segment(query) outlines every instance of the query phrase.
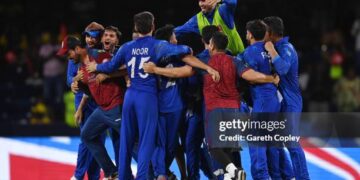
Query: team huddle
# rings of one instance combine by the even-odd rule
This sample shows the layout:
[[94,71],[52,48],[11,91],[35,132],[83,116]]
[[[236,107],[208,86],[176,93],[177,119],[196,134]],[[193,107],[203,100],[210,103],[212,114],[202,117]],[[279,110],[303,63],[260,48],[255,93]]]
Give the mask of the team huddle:
[[[66,36],[57,55],[68,57],[67,83],[75,94],[75,121],[80,127],[81,144],[79,144],[77,164],[72,180],[83,179],[87,172],[88,179],[99,180],[101,168],[106,180],[155,179],[177,179],[170,170],[170,166],[175,158],[181,174],[181,179],[200,179],[200,169],[208,179],[242,180],[246,179],[246,174],[242,166],[239,148],[219,148],[213,144],[213,121],[218,120],[227,121],[226,114],[239,112],[256,113],[302,112],[302,100],[298,80],[298,59],[296,51],[284,35],[284,27],[282,19],[278,17],[267,17],[262,20],[251,20],[246,25],[246,39],[249,45],[245,50],[235,25],[234,16],[237,0],[198,0],[201,11],[182,26],[167,25],[155,30],[155,18],[151,12],[142,12],[134,15],[134,25],[133,40],[118,46],[121,34],[117,27],[111,26],[105,27],[93,21],[85,29],[81,37]],[[299,144],[291,147],[249,147],[251,162],[251,175],[253,179],[309,179],[304,152]],[[191,48],[185,45],[178,45],[177,40],[190,32],[200,35],[205,49],[195,56]],[[252,107],[242,100],[238,82],[242,79],[249,82]],[[115,163],[110,159],[104,144],[107,133],[111,137],[115,159]],[[137,173],[133,174],[131,168],[132,158],[137,162]],[[300,117],[291,116],[295,126]],[[278,91],[283,100],[278,99]]]

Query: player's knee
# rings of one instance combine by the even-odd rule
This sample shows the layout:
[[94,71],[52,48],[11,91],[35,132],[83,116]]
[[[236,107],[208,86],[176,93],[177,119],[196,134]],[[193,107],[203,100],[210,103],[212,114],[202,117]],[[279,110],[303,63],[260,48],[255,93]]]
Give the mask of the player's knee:
[[88,133],[86,131],[82,131],[80,134],[81,141],[85,143],[85,144],[90,140],[89,137]]

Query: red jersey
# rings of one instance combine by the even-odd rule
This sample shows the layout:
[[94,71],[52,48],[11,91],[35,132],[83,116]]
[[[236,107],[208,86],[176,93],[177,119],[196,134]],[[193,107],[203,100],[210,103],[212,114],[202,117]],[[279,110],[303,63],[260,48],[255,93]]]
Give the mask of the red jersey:
[[236,86],[237,76],[237,70],[232,57],[223,53],[219,53],[212,56],[209,61],[208,65],[219,72],[220,76],[220,82],[214,82],[209,74],[204,75],[204,83],[203,92],[205,101],[206,111],[210,111],[216,108],[240,108],[240,95],[238,91]]
[[[96,81],[96,77],[97,73],[88,73],[84,64],[82,64],[81,69],[84,75],[83,82],[88,85],[90,91],[92,96],[97,104],[104,110],[109,110],[118,105],[122,104],[123,102],[124,95],[124,91],[120,85],[121,81],[121,78],[114,78],[108,79],[99,84]],[[111,60],[112,56],[111,54],[101,51],[97,50],[97,52],[93,53],[89,53],[89,58],[90,62],[94,61],[98,64],[100,64],[108,61]]]

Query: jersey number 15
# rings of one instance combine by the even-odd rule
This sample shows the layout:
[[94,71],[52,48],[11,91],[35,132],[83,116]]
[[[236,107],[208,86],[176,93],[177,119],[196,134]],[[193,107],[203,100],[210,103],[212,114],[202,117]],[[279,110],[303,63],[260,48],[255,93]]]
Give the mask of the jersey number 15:
[[[138,73],[139,76],[144,79],[148,77],[149,74],[147,73],[143,73],[139,71],[144,68],[143,67],[143,66],[145,62],[149,61],[150,57],[141,57],[141,59],[138,69],[139,72]],[[127,64],[127,66],[131,68],[131,73],[130,77],[133,78],[135,77],[135,71],[136,61],[136,57],[132,57],[130,61]]]

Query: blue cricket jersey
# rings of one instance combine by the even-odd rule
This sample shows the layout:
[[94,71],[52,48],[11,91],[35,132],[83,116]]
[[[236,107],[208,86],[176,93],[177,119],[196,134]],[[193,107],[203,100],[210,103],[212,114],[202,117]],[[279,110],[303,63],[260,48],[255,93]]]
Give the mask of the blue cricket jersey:
[[281,80],[279,85],[279,89],[283,97],[282,108],[282,112],[302,112],[302,98],[298,80],[298,56],[296,51],[292,44],[288,41],[290,37],[285,37],[276,43],[275,42],[275,47],[279,55],[279,56],[275,57],[272,62],[276,71],[279,75]]
[[240,55],[239,53],[236,57],[232,58],[234,59],[234,63],[237,69],[237,71],[236,71],[239,78],[241,78],[243,73],[250,69],[250,66],[249,65],[244,59],[243,53],[241,53]]
[[191,53],[191,49],[187,46],[170,44],[169,42],[161,40],[157,40],[150,36],[145,36],[129,42],[125,43],[118,51],[111,61],[97,65],[97,71],[102,72],[109,73],[114,71],[118,69],[121,65],[126,64],[128,74],[131,80],[131,84],[130,89],[136,89],[140,91],[146,91],[152,93],[157,93],[157,84],[156,75],[152,74],[145,73],[142,67],[145,62],[153,62],[157,65],[162,59],[171,59],[169,58],[163,58],[166,57],[178,57],[176,58],[170,58],[173,59],[181,59],[183,56]]
[[[247,47],[244,52],[243,55],[244,60],[248,63],[251,68],[258,72],[260,72],[267,75],[271,75],[270,57],[269,56],[266,51],[264,46],[264,42],[257,42]],[[277,94],[277,90],[276,86],[272,83],[265,83],[263,84],[255,84],[250,86],[251,96],[253,100],[253,101],[259,98],[270,97],[276,96]]]
[[[71,83],[73,82],[73,78],[77,75],[77,72],[80,66],[80,63],[75,63],[74,60],[70,59],[68,60],[67,75],[67,80],[66,85],[67,83],[68,87],[71,87]],[[80,103],[83,96],[83,92],[79,91],[76,93],[75,94],[75,107],[77,110]],[[97,106],[95,102],[91,99],[90,100],[84,108],[89,108],[92,110],[96,108]]]
[[[223,3],[220,5],[219,10],[220,15],[224,21],[227,26],[231,29],[234,27],[234,15],[237,4],[237,0],[223,0]],[[193,33],[200,35],[199,29],[198,27],[197,16],[195,15],[190,19],[183,25],[175,28],[175,33],[178,38],[186,34]],[[212,22],[214,17],[215,11],[214,9],[213,11],[206,14],[205,15],[207,19],[211,24]]]
[[[77,75],[77,72],[79,67],[79,63],[76,63],[71,59],[68,60],[67,75],[67,83],[68,87],[71,87],[71,83],[73,82],[73,78]],[[75,93],[75,108],[78,109],[78,107],[80,104],[83,94],[81,91],[77,91],[79,92]]]
[[[159,108],[160,112],[166,113],[169,112],[174,112],[183,109],[183,103],[181,95],[181,85],[180,81],[183,79],[176,78],[176,79],[163,76],[159,76],[159,97]],[[168,68],[179,67],[183,66],[185,64],[182,62],[177,62],[173,60],[170,60],[172,62],[165,64],[167,65],[161,64],[160,63],[160,67],[164,67]],[[169,62],[169,60],[163,60],[166,62]]]

